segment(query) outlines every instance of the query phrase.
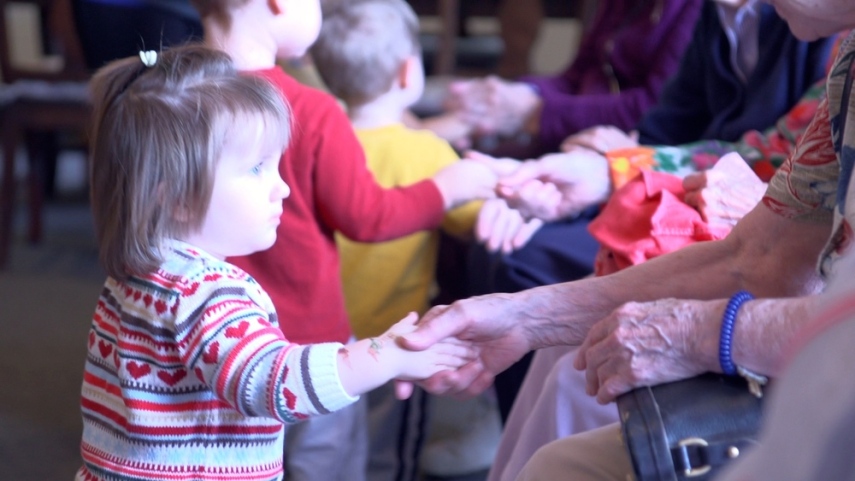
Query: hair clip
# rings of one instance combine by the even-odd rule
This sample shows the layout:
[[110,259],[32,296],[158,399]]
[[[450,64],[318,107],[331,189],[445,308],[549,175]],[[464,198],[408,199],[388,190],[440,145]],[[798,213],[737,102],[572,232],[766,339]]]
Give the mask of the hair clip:
[[157,52],[153,50],[147,51],[139,51],[139,55],[142,62],[146,67],[152,67],[156,64],[157,58]]

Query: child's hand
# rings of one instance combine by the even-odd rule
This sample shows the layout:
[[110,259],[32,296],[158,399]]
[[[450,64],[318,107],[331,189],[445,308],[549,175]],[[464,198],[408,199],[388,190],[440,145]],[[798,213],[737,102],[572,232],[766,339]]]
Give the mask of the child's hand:
[[476,239],[485,244],[485,248],[491,252],[500,251],[507,254],[523,247],[544,223],[536,218],[526,220],[520,212],[509,207],[503,199],[492,199],[485,202],[479,213],[475,230]]
[[435,175],[433,179],[443,198],[446,211],[469,201],[481,199],[495,198],[495,187],[498,180],[497,174],[489,167],[483,163],[471,160],[461,160],[445,167]]
[[562,198],[557,186],[549,182],[544,182],[537,179],[531,179],[517,186],[502,188],[499,192],[510,208],[519,213],[525,218],[549,219],[551,213],[559,209]]
[[[611,183],[608,162],[604,156],[588,149],[578,148],[570,152],[545,155],[539,159],[525,162],[513,173],[500,179],[497,189],[498,195],[506,200],[511,207],[519,210],[527,217],[536,217],[548,222],[576,215],[589,206],[604,202],[611,193]],[[550,183],[556,190],[542,191],[542,185],[551,190]],[[547,198],[541,199],[541,194]]]
[[375,340],[378,349],[387,349],[395,352],[390,354],[390,358],[394,358],[396,372],[394,378],[402,380],[418,380],[425,379],[441,371],[459,368],[477,358],[477,351],[469,344],[454,338],[448,338],[435,344],[423,351],[410,351],[400,345],[398,338],[415,330],[417,316],[412,313],[394,325],[385,333]]
[[488,167],[500,178],[512,174],[523,164],[518,160],[506,157],[498,158],[474,150],[470,150],[465,152],[464,158],[470,160],[476,161]]

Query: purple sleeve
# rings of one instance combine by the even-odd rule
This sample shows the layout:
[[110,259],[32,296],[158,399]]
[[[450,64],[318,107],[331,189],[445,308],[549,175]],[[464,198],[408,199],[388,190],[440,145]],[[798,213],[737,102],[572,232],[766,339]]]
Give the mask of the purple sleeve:
[[[535,86],[544,101],[540,119],[540,140],[543,148],[554,151],[564,138],[585,128],[598,125],[614,125],[625,130],[633,128],[645,111],[655,103],[664,84],[677,69],[682,55],[689,42],[702,5],[702,0],[665,0],[657,21],[653,18],[656,13],[641,15],[633,23],[615,19],[615,8],[622,0],[601,3],[597,16],[580,44],[579,54],[567,70],[557,76],[543,77],[525,77],[520,80]],[[608,58],[622,89],[619,95],[612,94],[609,87],[610,81],[604,72],[602,46],[611,41],[614,46]]]

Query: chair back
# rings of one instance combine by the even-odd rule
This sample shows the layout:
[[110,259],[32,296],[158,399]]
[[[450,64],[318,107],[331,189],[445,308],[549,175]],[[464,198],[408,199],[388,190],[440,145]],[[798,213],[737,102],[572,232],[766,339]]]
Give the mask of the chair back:
[[[87,69],[74,22],[71,0],[0,0],[0,70],[0,75],[5,83],[12,83],[21,80],[36,80],[66,82],[87,81],[91,74]],[[41,28],[40,40],[44,51],[39,53],[50,57],[52,61],[36,64],[29,62],[15,62],[13,50],[12,27],[10,13],[12,8],[27,8],[28,5],[37,12],[38,24],[35,26]]]

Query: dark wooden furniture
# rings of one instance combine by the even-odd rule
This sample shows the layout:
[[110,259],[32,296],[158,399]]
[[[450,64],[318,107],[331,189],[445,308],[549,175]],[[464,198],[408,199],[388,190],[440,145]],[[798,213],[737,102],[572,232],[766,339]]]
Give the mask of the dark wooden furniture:
[[466,19],[471,16],[478,16],[497,17],[503,3],[508,1],[529,2],[543,2],[540,7],[545,17],[568,17],[586,20],[594,5],[592,0],[434,0],[407,0],[418,15],[434,15],[440,18],[441,26],[436,53],[432,61],[434,67],[431,73],[435,75],[448,75],[455,71],[458,40],[461,36],[467,35],[465,24]]
[[[31,242],[38,242],[42,235],[42,211],[45,189],[45,179],[53,180],[52,170],[55,166],[57,151],[57,134],[70,131],[84,139],[88,128],[90,113],[87,84],[90,74],[85,65],[82,52],[73,22],[70,0],[0,0],[0,66],[4,83],[0,87],[0,140],[2,144],[3,164],[2,192],[0,196],[0,270],[7,266],[11,241],[16,198],[15,155],[20,145],[25,145],[28,154],[29,170],[27,178],[29,223],[27,239]],[[13,63],[8,10],[11,4],[31,4],[40,14],[43,41],[46,52],[60,59],[52,70]]]

